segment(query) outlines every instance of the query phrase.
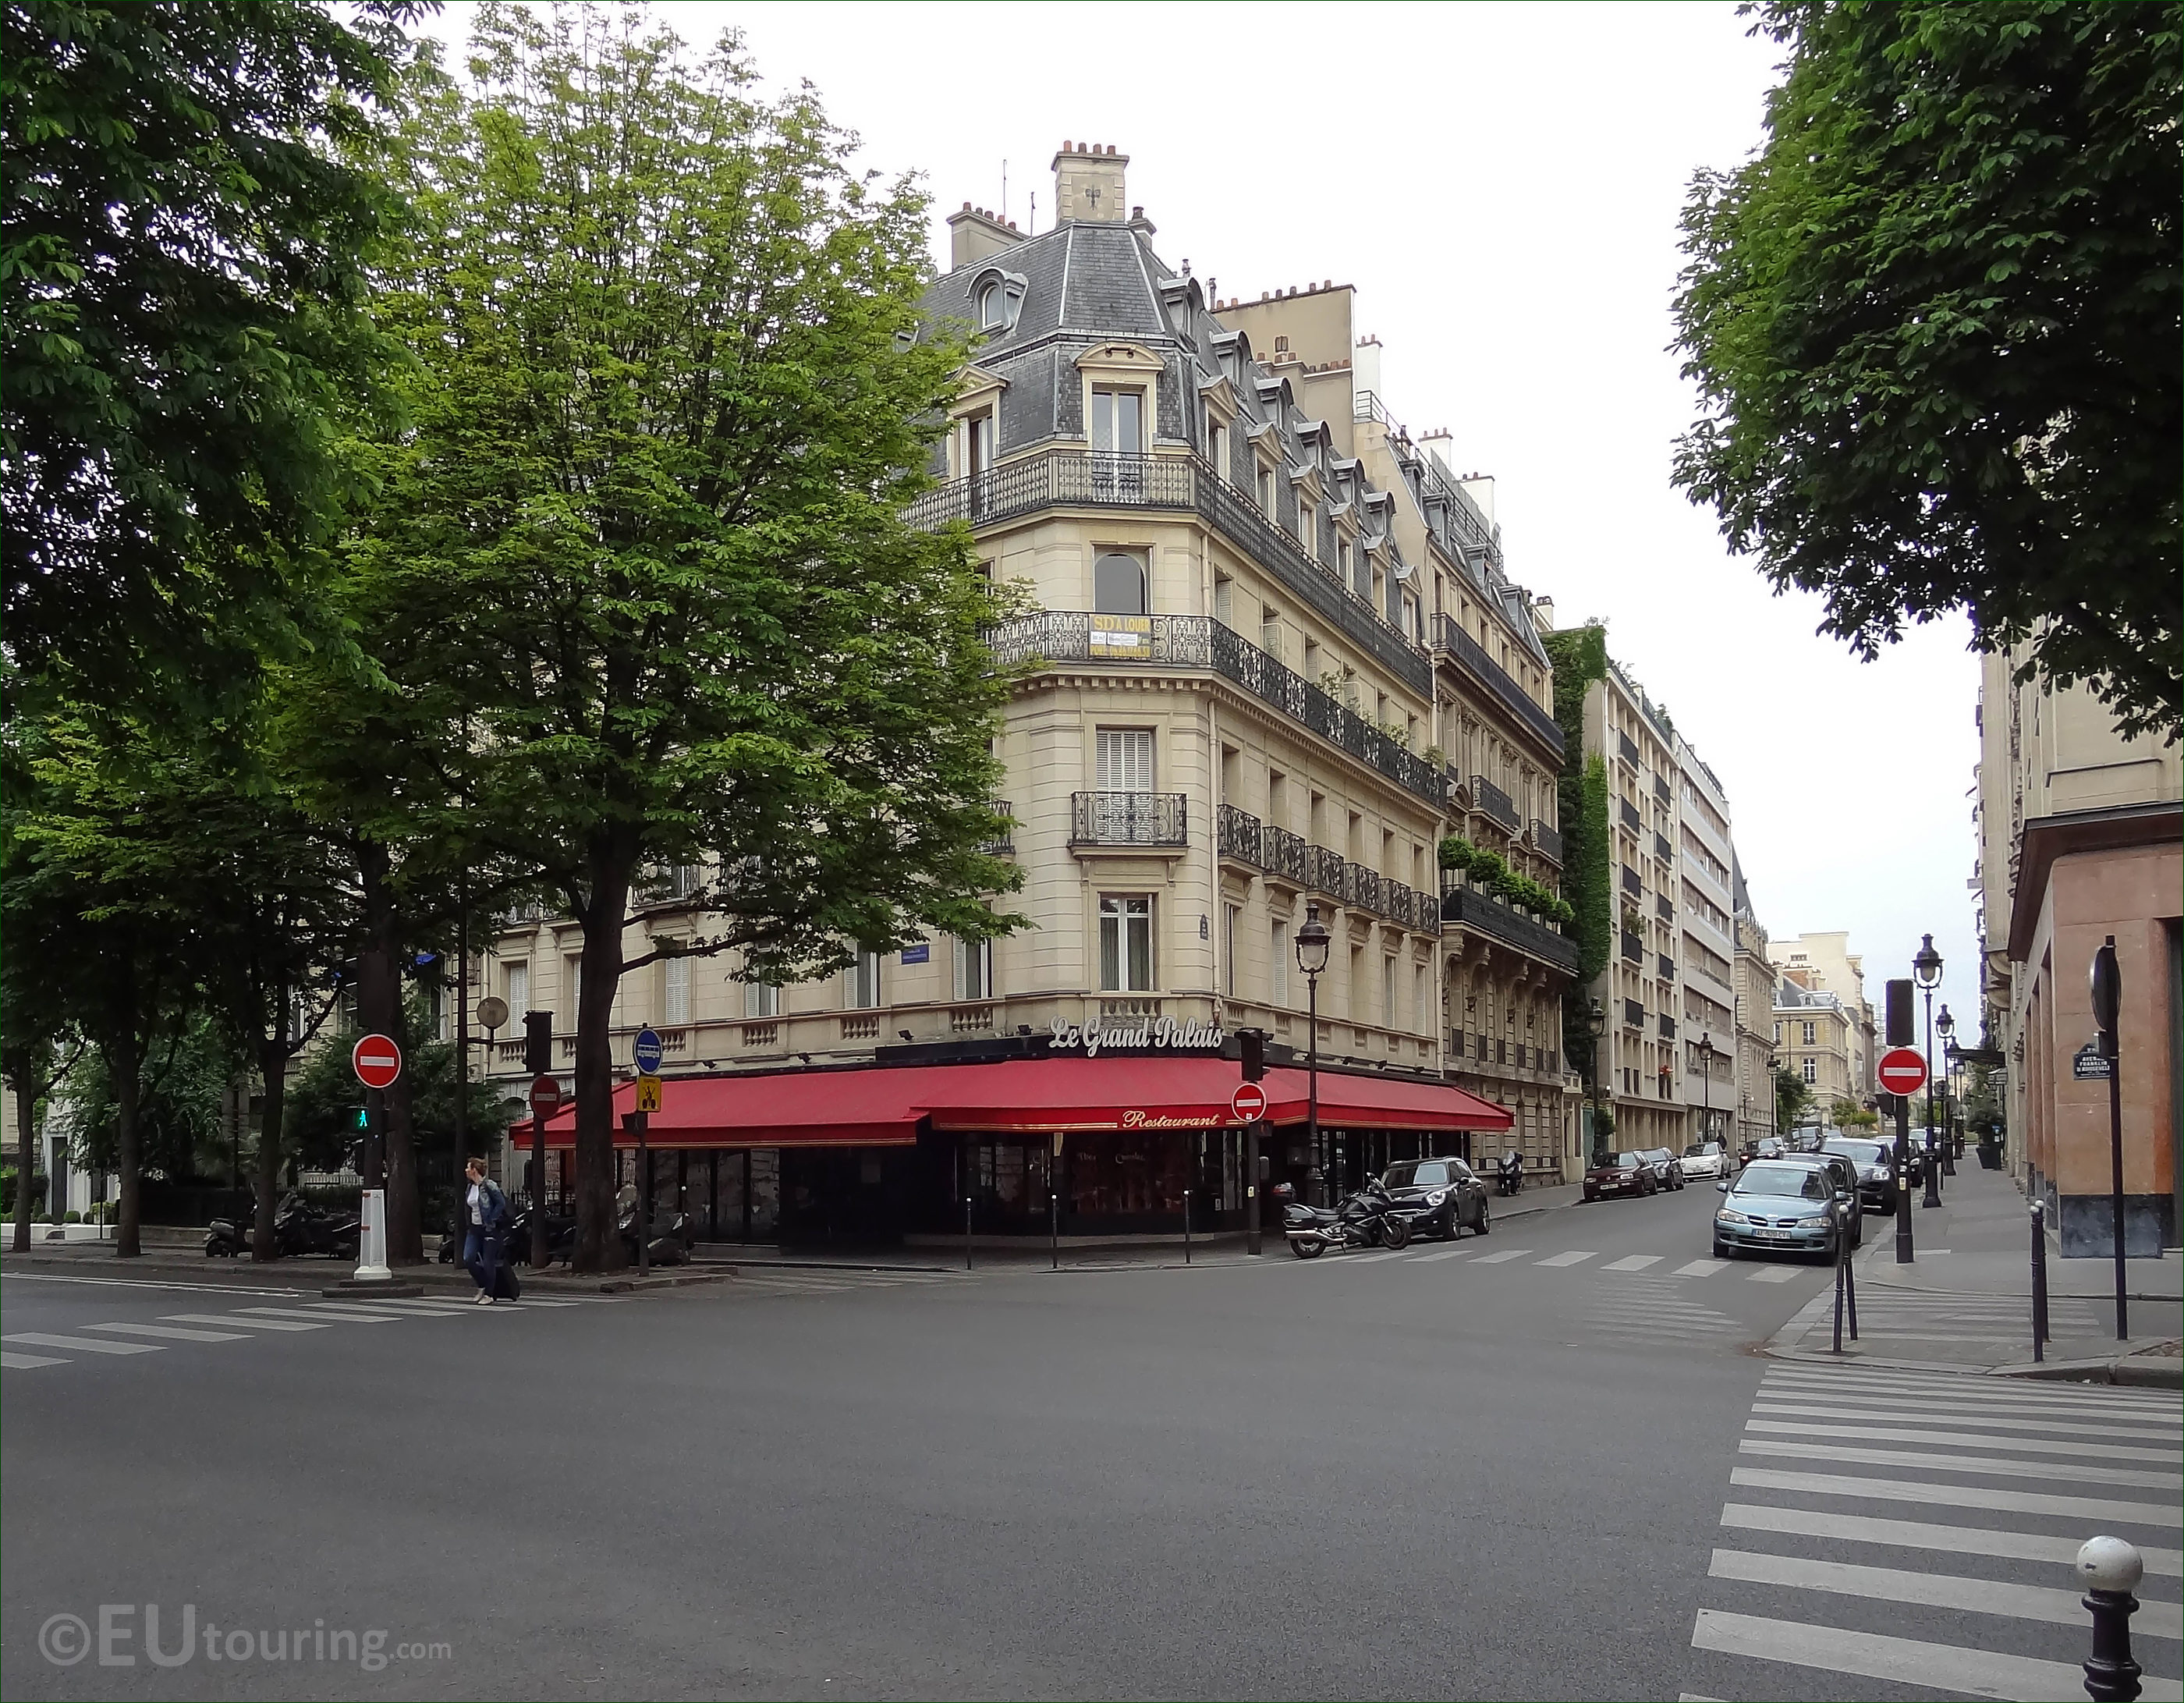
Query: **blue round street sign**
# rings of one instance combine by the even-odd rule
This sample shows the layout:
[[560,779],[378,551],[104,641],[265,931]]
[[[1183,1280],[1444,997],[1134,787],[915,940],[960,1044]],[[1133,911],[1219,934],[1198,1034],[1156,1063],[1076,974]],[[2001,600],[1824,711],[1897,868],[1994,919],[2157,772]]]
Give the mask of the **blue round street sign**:
[[655,1030],[648,1026],[638,1032],[633,1042],[633,1058],[639,1071],[647,1075],[658,1074],[664,1052],[661,1039]]

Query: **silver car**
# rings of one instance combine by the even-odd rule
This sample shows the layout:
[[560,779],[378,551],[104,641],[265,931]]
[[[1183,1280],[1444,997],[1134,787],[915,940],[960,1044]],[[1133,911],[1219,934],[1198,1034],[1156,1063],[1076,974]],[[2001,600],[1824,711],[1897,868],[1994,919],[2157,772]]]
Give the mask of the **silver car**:
[[1723,1144],[1714,1140],[1691,1143],[1685,1150],[1679,1162],[1682,1175],[1687,1179],[1716,1180],[1730,1175],[1729,1159]]
[[1806,1163],[1760,1159],[1747,1166],[1734,1182],[1722,1181],[1716,1186],[1726,1197],[1718,1209],[1713,1226],[1713,1251],[1716,1259],[1729,1259],[1743,1249],[1836,1254],[1836,1221],[1832,1181],[1824,1168]]

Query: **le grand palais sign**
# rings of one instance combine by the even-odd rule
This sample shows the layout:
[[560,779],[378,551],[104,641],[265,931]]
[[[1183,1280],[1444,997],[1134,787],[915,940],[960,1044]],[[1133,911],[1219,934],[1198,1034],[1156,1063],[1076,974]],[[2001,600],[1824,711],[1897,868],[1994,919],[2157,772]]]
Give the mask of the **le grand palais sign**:
[[1178,1052],[1217,1052],[1224,1042],[1224,1031],[1217,1022],[1181,1021],[1165,1016],[1080,1025],[1057,1019],[1051,1024],[1048,1047],[1056,1052],[1081,1052],[1085,1057],[1096,1057],[1102,1050],[1167,1050]]

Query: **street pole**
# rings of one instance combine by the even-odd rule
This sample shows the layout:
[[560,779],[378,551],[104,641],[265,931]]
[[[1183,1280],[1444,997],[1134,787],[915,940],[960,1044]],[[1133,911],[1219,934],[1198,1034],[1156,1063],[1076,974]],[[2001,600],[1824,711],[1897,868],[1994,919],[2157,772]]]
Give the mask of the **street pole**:
[[1262,1253],[1262,1231],[1258,1190],[1261,1120],[1252,1120],[1246,1125],[1245,1136],[1246,1192],[1246,1253],[1250,1257],[1259,1257]]
[[1329,1204],[1325,1157],[1322,1153],[1317,1088],[1317,974],[1307,975],[1308,989],[1308,1149],[1321,1175],[1320,1198],[1312,1203],[1316,1206]]
[[[466,881],[459,883],[459,902],[455,1030],[455,1101],[453,1120],[454,1134],[453,1177],[461,1179],[466,1159],[466,1115],[469,1025]],[[543,1210],[533,1202],[533,1236],[543,1235]]]
[[2124,1171],[2120,1105],[2120,1064],[2118,1031],[2120,1005],[2120,975],[2114,935],[2108,935],[2103,947],[2095,954],[2091,970],[2091,990],[2100,1055],[2107,1061],[2111,1139],[2112,1227],[2117,1340],[2128,1339],[2126,1288],[2127,1285]]
[[1897,1265],[1912,1263],[1914,1256],[1911,1205],[1908,1183],[1909,1148],[1908,1096],[1895,1095],[1897,1125],[1895,1150],[1896,1180],[1895,1196],[1896,1216],[1895,1258]]
[[651,1181],[649,1172],[648,1114],[635,1111],[623,1114],[624,1131],[634,1133],[637,1139],[636,1164],[638,1199],[635,1219],[638,1253],[638,1272],[641,1279],[649,1276],[649,1232],[651,1202]]

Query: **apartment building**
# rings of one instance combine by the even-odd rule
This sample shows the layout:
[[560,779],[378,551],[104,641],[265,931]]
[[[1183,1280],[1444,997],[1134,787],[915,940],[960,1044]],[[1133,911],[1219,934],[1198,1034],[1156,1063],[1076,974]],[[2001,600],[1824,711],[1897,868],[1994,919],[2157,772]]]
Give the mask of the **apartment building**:
[[[628,979],[616,1005],[616,1057],[648,1019],[667,1043],[665,1104],[650,1132],[672,1173],[652,1184],[720,1237],[960,1233],[966,1196],[982,1232],[1178,1232],[1187,1194],[1200,1229],[1241,1225],[1248,1183],[1223,1041],[1246,1025],[1271,1035],[1270,1132],[1259,1181],[1345,1187],[1396,1158],[1518,1141],[1543,1158],[1561,1149],[1560,992],[1540,966],[1576,963],[1554,923],[1441,895],[1440,841],[1462,831],[1555,885],[1552,684],[1479,504],[1374,427],[1350,376],[1307,375],[1280,337],[1216,311],[1208,287],[1154,249],[1154,226],[1126,202],[1126,155],[1072,143],[1055,156],[1056,225],[1032,235],[968,204],[950,218],[952,266],[926,297],[929,321],[968,328],[977,339],[916,524],[967,526],[983,569],[1034,606],[992,635],[998,661],[1018,673],[999,745],[1028,930],[986,944],[934,938],[817,983],[779,988],[742,979],[737,961],[669,958]],[[488,974],[514,1008],[573,1009],[574,930],[543,915],[504,935]],[[1453,976],[1484,1005],[1464,1025],[1501,1042],[1475,1095],[1449,1079]],[[632,933],[702,932],[691,872],[661,871]],[[1484,623],[1487,664],[1435,647],[1440,614]],[[1296,937],[1314,919],[1331,935],[1324,973],[1303,974]],[[1305,1062],[1317,1043],[1320,1145],[1308,1142]]]
[[1679,990],[1681,1079],[1691,1139],[1724,1139],[1732,1133],[1737,1107],[1737,1002],[1736,991],[1736,858],[1728,799],[1718,777],[1680,734],[1675,741],[1678,790],[1676,839],[1667,863],[1676,874],[1677,946],[1673,975]]
[[1741,867],[1733,863],[1736,1052],[1736,1135],[1742,1142],[1774,1133],[1775,1106],[1774,1070],[1776,1057],[1776,1033],[1772,1013],[1780,977],[1769,956],[1769,936],[1757,918]]
[[[1849,952],[1847,930],[1802,933],[1793,941],[1776,943],[1775,952],[1785,972],[1796,972],[1801,984],[1816,991],[1833,991],[1841,998],[1852,1022],[1851,1095],[1864,1106],[1875,1099],[1878,1089],[1872,1073],[1876,1058],[1875,1008],[1866,995],[1862,956]],[[1907,952],[1903,973],[1910,974]]]
[[2119,1031],[2127,1252],[2142,1255],[2178,1244],[2184,1202],[2184,1098],[2177,1075],[2184,1055],[2184,838],[2178,745],[2119,736],[2112,718],[2083,685],[2058,691],[2040,678],[2014,679],[2025,654],[2017,650],[1984,658],[1978,714],[1981,743],[1975,817],[1979,859],[1970,884],[1980,906],[1986,1032],[2002,1054],[2008,1164],[2046,1201],[2064,1255],[2109,1256],[2114,1246],[2109,1082],[2079,1072],[2075,1059],[2094,1035],[2088,976],[2095,953],[2113,936],[2123,985]]
[[1822,1122],[1836,1100],[1853,1097],[1856,1012],[1839,993],[1808,986],[1797,969],[1786,969],[1777,986],[1773,1011],[1775,1057],[1808,1086]]

